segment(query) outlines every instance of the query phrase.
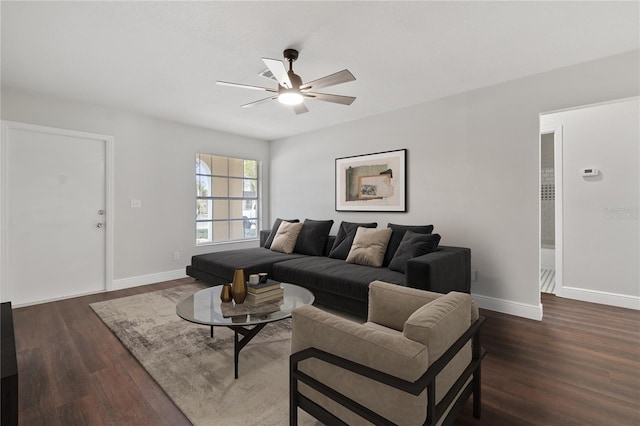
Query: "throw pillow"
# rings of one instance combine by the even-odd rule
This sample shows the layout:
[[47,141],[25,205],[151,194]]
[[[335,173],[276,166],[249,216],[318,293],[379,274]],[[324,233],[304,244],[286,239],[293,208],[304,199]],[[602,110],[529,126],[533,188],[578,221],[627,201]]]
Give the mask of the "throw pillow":
[[428,234],[432,233],[434,227],[431,225],[418,226],[412,225],[400,225],[388,223],[388,228],[391,228],[393,231],[391,238],[388,245],[387,251],[385,254],[383,266],[388,266],[394,256],[396,251],[402,240],[406,231],[411,230],[414,232],[424,234]]
[[439,234],[422,234],[407,230],[391,261],[388,266],[390,270],[394,270],[399,272],[406,273],[406,269],[408,261],[413,258],[419,256],[436,251],[441,238]]
[[294,223],[282,221],[274,238],[270,248],[272,251],[276,251],[291,254],[296,244],[297,239],[303,226],[303,223]]
[[271,231],[265,242],[264,248],[265,248],[269,249],[278,230],[280,225],[283,221],[293,223],[298,223],[300,219],[292,219],[290,220],[277,218],[274,222],[273,227],[272,225]]
[[383,262],[384,256],[392,231],[390,228],[376,229],[367,228],[363,227],[359,227],[356,232],[352,246],[347,257],[346,262],[376,267],[381,267]]
[[322,256],[327,242],[328,236],[334,221],[330,220],[322,221],[306,219],[298,237],[294,250],[297,253],[315,256]]
[[349,253],[358,227],[373,228],[377,228],[377,223],[356,223],[346,222],[342,221],[340,226],[333,245],[328,257],[345,260]]

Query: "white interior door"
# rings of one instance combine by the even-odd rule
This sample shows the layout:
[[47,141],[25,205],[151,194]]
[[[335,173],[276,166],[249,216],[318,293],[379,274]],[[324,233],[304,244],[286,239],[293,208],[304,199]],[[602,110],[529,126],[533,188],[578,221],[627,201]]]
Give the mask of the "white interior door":
[[34,126],[10,126],[4,125],[4,187],[6,192],[3,199],[4,251],[4,299],[20,305],[52,300],[101,291],[107,288],[106,236],[107,218],[107,140],[101,136]]

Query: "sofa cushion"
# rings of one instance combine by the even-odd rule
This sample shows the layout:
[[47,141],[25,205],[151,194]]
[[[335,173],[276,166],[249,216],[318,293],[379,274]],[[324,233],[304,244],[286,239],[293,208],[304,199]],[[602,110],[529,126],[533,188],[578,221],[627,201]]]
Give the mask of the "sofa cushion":
[[471,323],[471,296],[465,293],[452,292],[440,297],[418,309],[409,317],[404,326],[403,333],[407,338],[423,344],[429,348],[429,366],[438,359],[467,329]]
[[343,260],[320,257],[303,256],[303,257],[280,262],[273,265],[273,275],[278,281],[293,283],[307,288],[314,292],[316,290],[337,295],[341,298],[348,298],[366,302],[368,299],[369,283],[379,279],[391,283],[403,285],[405,278],[403,274],[383,268],[373,268],[361,265],[347,263]]
[[320,221],[316,220],[305,219],[304,223],[297,240],[293,251],[296,253],[305,254],[315,256],[319,256],[323,255],[325,247],[327,243],[328,235],[335,221],[331,220]]
[[210,253],[193,256],[191,260],[191,266],[197,270],[219,277],[227,282],[231,282],[235,269],[244,269],[246,275],[255,273],[266,272],[271,276],[273,272],[272,267],[275,263],[291,259],[307,257],[306,255],[296,254],[286,254],[269,250],[264,248],[248,248]]
[[342,221],[335,239],[334,243],[328,256],[332,258],[345,260],[349,253],[358,227],[373,228],[377,228],[377,222],[369,223],[355,223]]
[[388,228],[391,228],[393,232],[388,245],[385,255],[383,265],[388,266],[392,259],[403,238],[406,231],[411,230],[414,232],[424,234],[430,234],[433,230],[433,225],[425,225],[421,226],[413,225],[400,225],[388,223]]
[[302,223],[294,223],[283,221],[280,225],[271,245],[270,249],[273,251],[283,252],[288,254],[293,253],[293,250],[296,244],[297,239],[302,229],[303,225]]
[[300,219],[285,219],[277,218],[274,222],[270,233],[265,242],[264,247],[265,248],[270,248],[274,238],[277,232],[282,221],[294,223],[298,223]]
[[357,231],[350,251],[345,262],[377,267],[381,267],[389,240],[391,236],[392,230],[388,228],[380,229],[375,229],[359,227]]
[[407,230],[393,258],[389,264],[389,269],[404,273],[406,273],[406,267],[408,260],[412,259],[412,258],[433,252],[437,249],[441,236],[438,234],[422,234],[416,233],[410,230]]

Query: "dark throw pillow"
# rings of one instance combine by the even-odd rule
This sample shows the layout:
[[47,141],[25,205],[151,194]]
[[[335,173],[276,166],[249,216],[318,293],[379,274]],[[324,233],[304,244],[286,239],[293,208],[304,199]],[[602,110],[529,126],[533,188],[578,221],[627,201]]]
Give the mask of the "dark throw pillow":
[[406,273],[407,264],[410,259],[436,251],[441,238],[439,234],[428,234],[418,233],[408,230],[404,234],[403,238],[398,247],[393,258],[389,264],[389,269],[400,272]]
[[265,242],[264,247],[265,248],[270,249],[274,238],[282,221],[284,221],[292,223],[298,223],[300,219],[290,219],[292,220],[277,218],[274,222],[273,227],[272,225],[271,231]]
[[305,219],[302,229],[298,237],[294,250],[295,253],[305,254],[315,256],[322,256],[327,242],[328,236],[334,222],[333,220],[320,221],[316,220]]
[[333,245],[329,254],[329,257],[339,259],[346,260],[350,250],[358,227],[373,228],[377,228],[377,223],[356,223],[346,222],[342,221],[340,226]]
[[387,247],[383,264],[383,266],[388,266],[395,254],[403,238],[406,231],[410,230],[416,233],[425,234],[431,234],[433,230],[433,225],[416,226],[414,225],[400,225],[388,223],[388,227],[393,230],[391,238]]

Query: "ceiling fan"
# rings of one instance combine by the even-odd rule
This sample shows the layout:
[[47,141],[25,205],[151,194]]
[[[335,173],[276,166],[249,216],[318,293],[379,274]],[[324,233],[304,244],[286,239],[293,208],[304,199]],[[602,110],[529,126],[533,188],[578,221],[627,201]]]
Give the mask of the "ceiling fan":
[[346,69],[324,77],[303,84],[301,77],[293,72],[292,63],[298,58],[299,52],[294,49],[287,49],[283,51],[284,58],[290,63],[288,72],[283,61],[266,58],[262,58],[270,73],[266,70],[259,74],[272,78],[278,82],[278,89],[273,89],[264,87],[220,81],[216,81],[219,85],[243,88],[274,93],[270,97],[242,105],[242,107],[249,107],[276,99],[283,104],[292,106],[296,114],[301,114],[309,111],[303,102],[305,98],[318,100],[346,105],[350,105],[356,98],[354,97],[314,92],[318,89],[355,80],[353,74]]

